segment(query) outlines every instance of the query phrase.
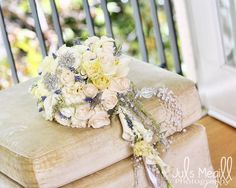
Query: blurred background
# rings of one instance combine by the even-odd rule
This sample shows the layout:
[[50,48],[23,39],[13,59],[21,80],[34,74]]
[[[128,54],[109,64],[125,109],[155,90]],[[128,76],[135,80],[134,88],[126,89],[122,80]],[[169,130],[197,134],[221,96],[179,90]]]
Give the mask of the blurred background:
[[[19,78],[21,82],[37,75],[37,70],[38,66],[42,60],[42,57],[38,40],[34,31],[34,20],[32,16],[28,0],[5,0],[1,2],[2,4],[2,8],[13,53],[15,60]],[[107,7],[110,14],[114,36],[121,43],[123,53],[128,54],[141,59],[141,55],[138,44],[135,29],[135,23],[133,19],[133,10],[130,4],[129,0],[107,0]],[[82,40],[87,38],[88,34],[82,0],[55,0],[58,11],[62,28],[64,40],[67,45],[71,45],[74,39],[78,37]],[[37,3],[39,17],[42,29],[46,42],[47,49],[49,54],[55,51],[58,47],[58,39],[53,27],[50,3],[49,0],[38,0]],[[148,53],[150,63],[159,65],[160,64],[156,47],[152,20],[150,14],[150,4],[145,0],[138,0],[141,14]],[[164,0],[157,0],[158,15],[163,43],[165,48],[165,52],[168,69],[173,70],[173,58],[171,54],[168,25],[164,9]],[[8,88],[13,85],[13,82],[9,65],[7,61],[7,57],[2,38],[0,35],[0,89]],[[104,15],[99,0],[89,0],[91,15],[94,22],[95,32],[97,36],[106,35]]]

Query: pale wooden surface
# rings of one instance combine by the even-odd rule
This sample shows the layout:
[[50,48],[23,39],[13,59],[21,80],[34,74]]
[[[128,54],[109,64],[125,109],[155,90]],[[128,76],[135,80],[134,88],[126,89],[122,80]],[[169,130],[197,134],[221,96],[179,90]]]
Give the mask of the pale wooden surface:
[[219,187],[235,188],[236,186],[236,129],[224,123],[209,116],[206,116],[200,120],[199,123],[203,124],[206,128],[208,139],[211,158],[213,166],[215,170],[219,170],[220,168],[220,163],[221,157],[227,157],[231,156],[233,159],[232,174],[231,172],[232,181],[226,186],[221,186]]
[[[121,127],[118,119],[112,120],[112,125],[102,129],[74,129],[61,126],[53,122],[45,121],[37,111],[36,102],[27,91],[33,80],[18,85],[8,90],[0,92],[0,105],[1,103],[0,113],[0,171],[24,186],[35,187],[39,186],[44,187],[55,187],[64,185],[70,182],[93,173],[119,161],[128,157],[132,154],[128,145],[121,137]],[[198,120],[201,115],[201,107],[198,94],[193,83],[185,78],[178,75],[159,68],[153,65],[131,58],[129,78],[139,87],[153,87],[164,86],[170,88],[177,96],[183,111],[183,127],[177,128],[180,130],[184,127],[188,126]],[[158,121],[163,121],[167,112],[162,108],[157,99],[153,100],[146,100],[144,106],[153,116]],[[167,126],[165,125],[164,129],[168,130],[168,135],[175,133],[177,127],[171,125]]]

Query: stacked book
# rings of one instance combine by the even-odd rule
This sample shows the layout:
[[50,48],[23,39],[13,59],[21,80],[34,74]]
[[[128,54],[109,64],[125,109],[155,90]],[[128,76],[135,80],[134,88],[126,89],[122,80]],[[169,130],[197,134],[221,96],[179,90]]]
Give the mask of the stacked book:
[[[132,161],[132,152],[128,143],[122,139],[122,128],[118,117],[112,119],[111,125],[101,129],[75,129],[61,126],[57,123],[44,120],[42,116],[38,113],[35,103],[35,99],[29,94],[28,89],[34,80],[17,85],[9,89],[0,92],[0,187],[31,187],[55,188],[53,187],[106,188],[134,187],[135,182]],[[201,106],[199,97],[194,83],[185,78],[152,65],[133,59],[130,65],[130,69],[129,77],[139,88],[146,87],[160,87],[164,86],[170,88],[176,95],[183,112],[183,120],[181,129],[177,130],[172,125],[166,125],[160,128],[166,131],[172,144],[166,151],[160,151],[162,157],[165,162],[171,166],[173,172],[172,181],[174,187],[199,187],[197,181],[200,170],[213,171],[209,155],[206,133],[204,127],[200,125],[194,124],[201,116]],[[146,110],[159,122],[164,121],[167,113],[157,99],[148,99],[143,104]],[[140,168],[138,172],[139,182],[139,187],[151,187],[144,173],[144,169]],[[195,176],[188,176],[188,172],[192,172]],[[202,175],[199,179],[209,178]]]

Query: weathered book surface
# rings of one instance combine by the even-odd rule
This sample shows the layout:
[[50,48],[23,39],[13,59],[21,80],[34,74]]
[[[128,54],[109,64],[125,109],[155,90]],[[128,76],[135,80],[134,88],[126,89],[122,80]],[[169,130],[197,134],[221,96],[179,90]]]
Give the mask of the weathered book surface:
[[[118,118],[112,119],[112,125],[102,129],[75,129],[63,127],[53,122],[45,121],[37,111],[36,102],[28,92],[28,88],[32,84],[32,80],[27,82],[20,84],[10,89],[0,92],[0,102],[1,106],[0,113],[0,171],[22,185],[28,187],[55,187],[64,185],[102,169],[126,158],[130,156],[131,152],[127,143],[121,137],[122,130]],[[201,116],[201,107],[198,94],[195,88],[194,83],[182,77],[164,70],[152,65],[133,59],[130,65],[130,78],[139,88],[146,87],[150,87],[165,86],[173,90],[177,96],[183,111],[183,128],[196,121]],[[157,120],[162,121],[166,113],[156,99],[152,99],[145,102],[144,106],[153,116]],[[170,126],[169,134],[173,134],[176,129]]]
[[[204,127],[197,125],[193,125],[186,128],[187,132],[175,133],[172,137],[173,143],[166,153],[163,153],[162,155],[167,163],[170,164],[173,169],[173,174],[172,181],[175,188],[190,188],[188,187],[197,188],[201,187],[200,182],[202,182],[202,186],[204,186],[204,182],[209,187],[216,187],[214,178],[210,179],[207,174],[213,172],[209,154],[208,147],[207,139]],[[127,158],[93,174],[81,179],[77,180],[62,187],[63,188],[94,188],[96,184],[96,188],[111,188],[130,187],[134,187],[134,174],[133,169],[132,162],[131,158]],[[0,186],[4,186],[4,188],[23,188],[21,186],[9,178],[2,174],[0,174]],[[139,182],[139,186],[145,188],[151,187],[145,175],[143,167],[138,171]],[[186,159],[189,159],[189,163],[187,163]],[[182,176],[186,173],[186,177]]]

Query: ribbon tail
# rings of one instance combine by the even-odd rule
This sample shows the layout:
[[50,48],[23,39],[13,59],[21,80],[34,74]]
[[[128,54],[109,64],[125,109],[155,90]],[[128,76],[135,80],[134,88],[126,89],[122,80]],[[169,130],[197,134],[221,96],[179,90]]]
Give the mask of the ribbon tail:
[[150,168],[146,163],[144,160],[144,165],[147,177],[153,187],[154,188],[161,188],[161,178],[157,176],[156,175]]

